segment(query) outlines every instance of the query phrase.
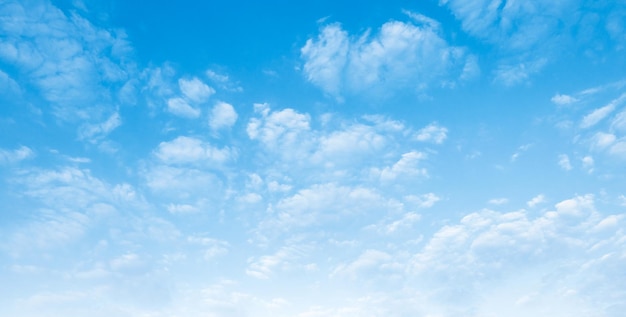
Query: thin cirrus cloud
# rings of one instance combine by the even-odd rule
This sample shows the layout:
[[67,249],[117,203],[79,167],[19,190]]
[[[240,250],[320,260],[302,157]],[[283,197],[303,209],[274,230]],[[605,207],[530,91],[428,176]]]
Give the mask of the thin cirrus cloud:
[[[610,12],[621,12],[621,5],[612,1],[598,1],[576,0],[539,2],[497,1],[443,0],[439,5],[446,6],[461,23],[461,29],[474,37],[493,45],[499,56],[496,69],[493,70],[494,82],[509,86],[527,83],[533,75],[537,74],[551,63],[559,59],[559,54],[567,50],[583,48],[592,56],[595,50],[600,51],[612,46],[618,49],[626,43],[623,37],[615,37],[615,26],[621,25],[618,17]],[[583,9],[587,6],[593,6],[600,9],[597,13]],[[598,19],[606,20],[607,24],[597,23]],[[616,40],[607,42],[608,37]]]

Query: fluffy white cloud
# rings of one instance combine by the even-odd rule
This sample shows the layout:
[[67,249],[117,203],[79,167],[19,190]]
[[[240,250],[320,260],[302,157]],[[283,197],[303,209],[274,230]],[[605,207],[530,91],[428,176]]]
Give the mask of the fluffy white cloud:
[[182,98],[171,98],[167,101],[168,111],[175,115],[182,117],[189,118],[196,118],[200,116],[201,112],[199,109],[195,108],[190,105]]
[[428,208],[432,207],[435,203],[441,200],[441,198],[435,194],[433,193],[429,193],[418,196],[414,195],[409,195],[404,197],[404,198],[407,202],[411,204],[415,204],[418,208]]
[[301,50],[302,55],[305,59],[304,70],[306,76],[309,81],[318,86],[331,95],[339,96],[343,88],[344,75],[343,70],[347,61],[350,44],[347,32],[343,30],[339,24],[331,24],[322,29],[317,41],[309,39],[306,44]]
[[533,208],[538,205],[547,201],[544,195],[543,194],[539,194],[527,202],[527,206],[531,208]]
[[394,165],[386,167],[382,170],[374,169],[374,173],[379,173],[381,181],[387,182],[395,180],[400,177],[404,178],[409,177],[427,177],[428,173],[427,169],[420,166],[420,162],[426,159],[427,155],[424,153],[415,151],[411,151],[402,155],[401,159],[397,161]]
[[212,108],[209,120],[209,126],[214,130],[218,130],[224,128],[229,128],[234,125],[238,117],[237,113],[232,105],[224,102],[219,102]]
[[572,166],[568,155],[564,154],[560,154],[562,155],[559,155],[559,159],[558,163],[561,168],[567,171],[571,170],[572,168]]
[[215,93],[215,90],[207,85],[198,78],[195,77],[191,79],[184,79],[182,78],[178,80],[179,87],[184,96],[190,100],[196,103],[202,103],[208,100],[211,95]]
[[578,101],[578,99],[569,95],[561,94],[555,94],[551,99],[552,102],[557,105],[568,105],[574,103]]
[[279,150],[284,157],[297,157],[302,158],[303,152],[311,140],[307,137],[310,127],[310,116],[307,114],[303,114],[289,108],[278,111],[270,111],[268,104],[255,104],[255,111],[261,115],[261,118],[253,118],[249,121],[246,131],[251,140],[258,140],[270,150]]
[[607,147],[614,143],[615,142],[617,138],[614,134],[601,132],[597,132],[592,138],[592,146],[596,148],[602,149]]
[[436,123],[432,123],[427,126],[421,129],[416,133],[415,138],[419,141],[428,142],[432,142],[437,144],[441,144],[447,137],[448,129],[439,125]]
[[167,164],[208,163],[223,163],[229,160],[234,156],[234,152],[228,148],[219,149],[208,144],[199,139],[185,136],[181,136],[169,142],[161,142],[155,152],[155,155],[163,162]]
[[346,94],[364,93],[382,95],[387,92],[408,87],[415,90],[422,89],[429,84],[439,81],[453,82],[462,75],[467,64],[476,64],[474,59],[469,58],[463,49],[451,46],[440,36],[437,24],[425,21],[424,17],[418,21],[420,26],[407,22],[391,21],[382,25],[378,33],[371,35],[369,31],[359,37],[352,37],[337,24],[331,24],[323,27],[317,39],[309,39],[301,51],[304,62],[303,70],[308,80],[329,94],[339,98]]

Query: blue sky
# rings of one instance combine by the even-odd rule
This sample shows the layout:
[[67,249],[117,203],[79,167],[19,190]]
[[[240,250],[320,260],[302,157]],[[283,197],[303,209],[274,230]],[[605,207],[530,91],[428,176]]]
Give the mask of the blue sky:
[[153,1],[84,1],[4,0],[0,2],[0,256],[0,314],[4,316],[431,316],[620,316],[626,308],[626,60],[626,4],[622,1],[471,1],[467,0],[352,2]]

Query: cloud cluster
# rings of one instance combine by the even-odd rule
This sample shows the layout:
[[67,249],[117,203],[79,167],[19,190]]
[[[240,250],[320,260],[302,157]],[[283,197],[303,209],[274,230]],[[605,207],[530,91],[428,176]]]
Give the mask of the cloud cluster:
[[421,15],[411,14],[418,19],[414,22],[391,21],[383,24],[375,34],[369,31],[357,36],[350,35],[337,23],[323,26],[317,38],[308,40],[301,50],[301,56],[304,62],[303,70],[307,80],[319,87],[326,93],[339,99],[346,95],[364,94],[377,96],[390,94],[401,89],[420,90],[430,85],[439,86],[471,76],[477,71],[476,60],[462,48],[449,45],[440,35],[439,25]]
[[[67,15],[59,9],[46,1],[7,1],[0,6],[0,29],[4,35],[0,41],[0,63],[12,65],[16,72],[9,75],[15,78],[23,85],[36,88],[39,95],[52,106],[49,110],[59,119],[67,121],[100,121],[110,114],[119,100],[116,95],[133,75],[133,65],[128,63],[126,56],[132,51],[124,33],[98,28],[77,14]],[[9,86],[15,86],[9,80]]]

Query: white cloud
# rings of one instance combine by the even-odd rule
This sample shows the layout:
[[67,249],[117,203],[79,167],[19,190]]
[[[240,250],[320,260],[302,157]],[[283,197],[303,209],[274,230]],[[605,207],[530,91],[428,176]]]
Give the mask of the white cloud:
[[179,87],[184,96],[190,100],[196,103],[202,103],[208,100],[211,95],[215,93],[215,90],[207,85],[198,78],[195,77],[191,79],[184,79],[182,78],[178,80]]
[[558,163],[560,167],[564,170],[568,171],[572,169],[572,166],[568,155],[564,154],[560,154],[562,155],[559,155],[559,161]]
[[125,60],[131,49],[126,40],[124,32],[108,30],[94,26],[87,20],[75,13],[68,15],[47,1],[8,1],[0,9],[0,15],[4,17],[0,23],[0,27],[3,37],[0,41],[0,60],[15,67],[25,84],[32,84],[38,92],[52,107],[52,112],[57,118],[67,121],[102,121],[102,113],[110,111],[118,101],[117,87],[123,85],[133,73],[134,64]]
[[257,259],[255,258],[248,259],[249,265],[245,272],[250,276],[261,279],[269,279],[276,269],[288,269],[295,264],[291,262],[301,257],[307,252],[308,248],[309,247],[297,245],[290,245],[280,248],[275,254],[262,256]]
[[218,85],[220,89],[228,91],[238,92],[242,92],[243,88],[236,82],[233,82],[230,77],[226,74],[219,73],[213,70],[209,69],[205,73],[208,78],[214,83]]
[[341,130],[332,132],[319,137],[317,150],[312,157],[313,161],[323,163],[331,168],[334,164],[343,162],[349,164],[353,164],[360,159],[378,151],[382,149],[388,141],[386,137],[380,134],[374,126],[362,124],[353,124]]
[[515,162],[520,155],[525,152],[533,146],[533,144],[527,144],[520,146],[517,150],[511,157],[511,162]]
[[616,107],[626,100],[626,93],[611,101],[610,103],[603,107],[595,109],[584,117],[581,122],[580,125],[581,128],[587,128],[591,127],[595,125],[606,117],[612,112],[614,111]]
[[589,156],[586,156],[582,158],[582,166],[589,174],[593,173],[594,169],[594,161],[593,157]]
[[592,146],[601,149],[606,148],[611,145],[615,142],[617,138],[614,134],[601,132],[597,132],[592,138],[592,142],[593,142]]
[[224,102],[218,102],[211,111],[211,115],[209,119],[209,125],[213,130],[217,130],[225,128],[229,128],[234,125],[238,117],[237,113],[232,105]]
[[609,105],[596,109],[584,117],[581,122],[580,125],[581,128],[588,128],[596,124],[607,116],[615,109],[614,105],[609,104]]
[[531,208],[533,208],[538,205],[546,202],[546,199],[544,195],[543,194],[539,194],[531,199],[531,200],[527,202],[527,206]]
[[420,162],[428,156],[424,153],[415,151],[411,151],[402,155],[401,159],[394,164],[381,170],[376,169],[373,171],[379,173],[381,181],[392,181],[400,177],[417,177],[415,176],[425,177],[429,175],[426,169],[420,167]]
[[612,145],[609,151],[610,154],[615,155],[622,158],[626,158],[626,140],[623,138],[619,141]]
[[299,191],[293,195],[282,199],[275,204],[265,220],[261,222],[260,227],[265,233],[274,235],[280,232],[287,232],[295,228],[309,227],[314,225],[334,223],[351,216],[356,221],[354,217],[378,210],[397,211],[403,207],[396,202],[386,199],[373,189],[362,187],[341,186],[332,183],[314,185]]
[[611,124],[611,128],[622,133],[626,133],[626,109],[615,116]]
[[432,142],[437,144],[441,144],[447,137],[448,129],[439,125],[436,123],[432,123],[427,126],[421,129],[417,132],[415,136],[416,140],[424,142]]
[[[247,125],[247,133],[251,140],[259,140],[268,148],[272,150],[278,150],[285,156],[294,156],[298,157],[303,154],[296,149],[307,145],[308,139],[304,137],[310,129],[310,116],[307,114],[303,114],[289,108],[278,111],[270,111],[268,104],[255,104],[255,112],[261,114],[261,118],[252,118]],[[290,151],[280,151],[282,149]]]
[[155,152],[155,155],[163,162],[167,164],[207,163],[223,163],[231,159],[234,155],[233,151],[228,148],[219,149],[208,144],[199,139],[185,136],[181,136],[169,142],[161,142]]
[[413,18],[418,17],[422,26],[417,26],[411,23],[393,21],[383,24],[378,33],[371,35],[369,31],[359,37],[353,38],[337,24],[331,24],[323,27],[317,39],[309,39],[301,51],[304,62],[304,72],[308,80],[332,96],[340,98],[345,94],[365,93],[383,96],[387,91],[407,88],[416,90],[425,88],[428,84],[435,83],[439,80],[453,82],[461,75],[468,64],[476,65],[475,59],[470,59],[463,49],[450,46],[439,34],[435,23],[424,23],[426,17],[413,14]]
[[412,228],[414,224],[420,220],[421,216],[414,212],[408,212],[404,214],[398,219],[391,221],[384,221],[376,225],[369,226],[369,228],[374,228],[378,233],[390,235],[398,232]]
[[487,202],[490,204],[495,205],[502,205],[508,203],[508,199],[506,198],[496,198],[495,199],[491,199]]
[[316,42],[310,38],[301,50],[302,57],[305,59],[304,72],[308,80],[314,84],[321,87],[325,92],[335,96],[339,96],[343,89],[343,69],[346,64],[350,43],[347,32],[343,30],[339,24],[332,24],[323,28]]
[[527,82],[533,74],[540,72],[547,63],[547,59],[540,59],[532,61],[528,61],[512,65],[508,64],[503,64],[499,66],[495,72],[494,82],[502,84],[505,86],[513,86]]
[[360,273],[365,270],[380,269],[382,264],[388,261],[392,260],[392,256],[382,251],[369,249],[364,252],[354,261],[350,263],[341,264],[332,271],[331,276],[346,276],[354,278]]
[[167,101],[168,111],[175,115],[182,117],[189,118],[196,118],[200,116],[201,112],[200,110],[191,106],[182,98],[171,98]]
[[578,99],[569,95],[561,94],[555,94],[551,99],[552,102],[557,105],[568,105],[574,103],[578,101]]
[[188,236],[187,240],[190,244],[199,245],[204,248],[204,256],[205,260],[210,260],[218,256],[224,255],[228,253],[230,248],[230,244],[226,241],[221,240],[202,236]]
[[428,208],[432,207],[435,203],[441,200],[441,198],[435,194],[433,193],[428,193],[419,196],[411,195],[405,196],[404,199],[408,202],[412,204],[416,204],[418,208]]
[[9,150],[0,148],[0,164],[5,164],[14,163],[30,158],[34,156],[34,152],[30,148],[25,146],[22,146],[14,150]]
[[115,112],[105,121],[101,123],[95,124],[87,124],[83,125],[79,131],[79,138],[84,140],[88,140],[93,143],[97,141],[101,140],[118,127],[122,124],[122,121],[119,112]]

